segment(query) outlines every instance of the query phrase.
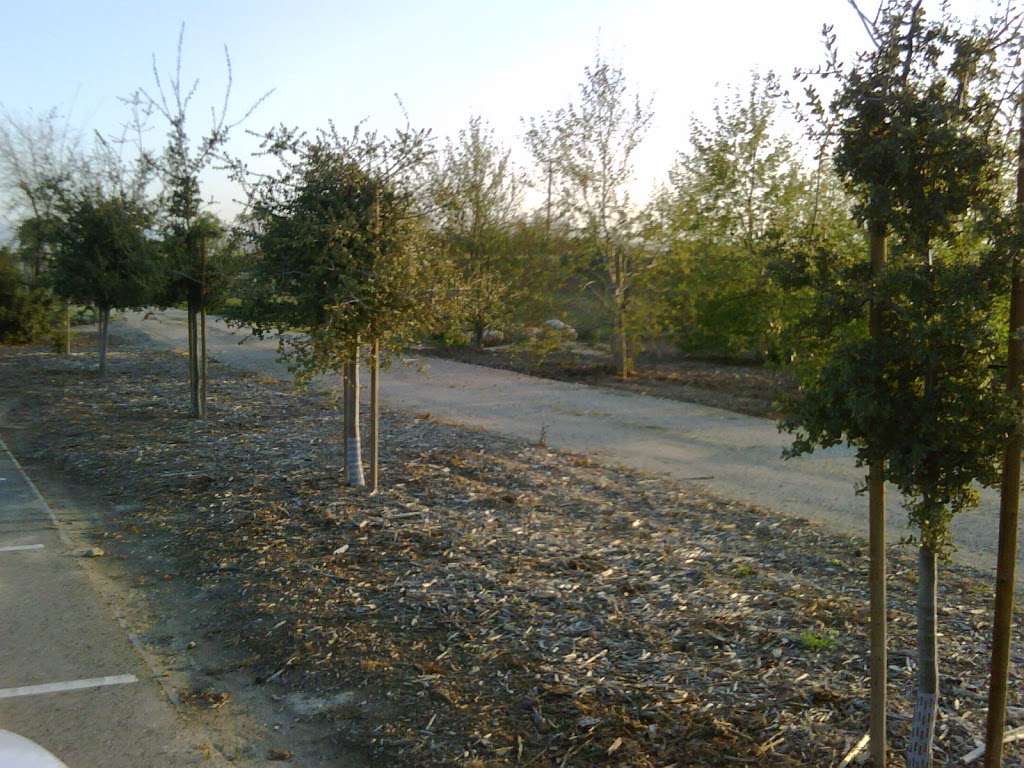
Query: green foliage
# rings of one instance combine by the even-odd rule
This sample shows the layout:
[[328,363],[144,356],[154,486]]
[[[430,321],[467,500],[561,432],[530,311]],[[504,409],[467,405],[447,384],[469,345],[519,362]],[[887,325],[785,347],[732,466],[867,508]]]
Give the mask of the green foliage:
[[516,351],[523,355],[530,367],[535,370],[540,370],[549,359],[563,348],[566,342],[563,332],[545,325],[541,325],[515,346]]
[[57,215],[55,213],[48,215],[38,215],[26,217],[19,222],[16,229],[17,241],[17,253],[23,265],[27,268],[30,281],[33,287],[39,287],[44,284],[46,271],[51,265],[54,245],[61,222]]
[[3,247],[0,251],[0,342],[11,344],[24,344],[40,340],[51,334],[55,314],[54,303],[50,294],[42,289],[28,287],[9,248]]
[[645,137],[653,116],[650,100],[645,102],[632,90],[622,69],[614,66],[599,54],[592,65],[585,68],[577,100],[543,118],[530,120],[526,143],[546,173],[550,191],[549,208],[557,203],[564,226],[574,234],[577,260],[574,270],[582,282],[600,286],[614,332],[613,354],[621,375],[627,376],[632,368],[629,351],[634,345],[631,332],[638,327],[635,298],[638,277],[648,266],[653,253],[644,241],[644,222],[631,205],[629,190],[634,171],[635,154]]
[[[999,188],[999,165],[993,161],[995,144],[989,140],[989,129],[993,126],[999,106],[997,98],[984,86],[966,79],[991,52],[994,43],[975,33],[957,31],[944,22],[926,23],[920,9],[906,14],[897,13],[888,18],[890,36],[875,54],[851,70],[834,106],[840,117],[838,145],[835,156],[835,167],[859,201],[856,210],[863,221],[886,223],[912,249],[923,253],[931,241],[949,236],[960,217],[970,209],[983,209]],[[913,35],[911,43],[905,43],[905,34]]]
[[544,234],[538,226],[521,218],[523,179],[512,165],[509,151],[496,143],[492,129],[478,117],[473,117],[454,142],[450,142],[431,168],[430,196],[441,247],[446,249],[460,276],[461,316],[470,324],[475,342],[479,345],[486,329],[507,331],[512,323],[530,313],[528,307],[550,291],[550,259],[544,258]]
[[[980,31],[961,32],[947,19],[927,23],[917,5],[893,3],[879,26],[885,31],[877,50],[859,60],[843,80],[834,105],[839,137],[835,165],[858,202],[857,213],[879,233],[891,226],[896,247],[882,279],[868,280],[865,263],[826,270],[828,250],[811,251],[801,261],[818,284],[813,318],[823,353],[804,370],[803,390],[783,425],[797,434],[791,455],[845,442],[856,449],[859,462],[886,460],[886,477],[905,495],[910,516],[925,547],[939,554],[950,547],[949,520],[978,502],[974,483],[993,484],[997,481],[996,459],[1015,414],[996,378],[1002,343],[994,295],[1005,283],[996,265],[979,257],[971,230],[976,217],[987,212],[998,197],[998,148],[992,140],[992,93],[998,86],[987,79],[967,80],[964,71],[978,71],[965,57],[985,58],[993,43]],[[870,302],[883,309],[881,339],[868,338],[864,315]]]
[[103,309],[122,309],[146,306],[158,285],[161,276],[153,242],[145,235],[152,222],[152,217],[142,206],[131,200],[94,191],[77,194],[66,203],[63,219],[56,237],[57,248],[53,271],[54,292],[63,298],[83,304],[91,304]]
[[836,323],[828,340],[830,351],[819,368],[806,378],[802,393],[784,424],[798,435],[790,452],[791,456],[846,442],[855,447],[861,464],[880,457],[887,459],[887,476],[909,500],[910,519],[920,528],[922,539],[937,552],[949,547],[949,517],[976,505],[975,480],[988,486],[998,482],[997,457],[1012,420],[1013,410],[996,375],[1003,338],[994,331],[989,279],[978,264],[943,264],[927,269],[908,259],[890,266],[870,296],[886,305],[886,334],[880,343],[867,337],[865,324],[853,316],[846,325]]
[[694,353],[789,360],[797,350],[794,329],[809,309],[811,292],[775,279],[779,256],[791,243],[824,238],[849,242],[856,237],[849,219],[847,200],[826,170],[819,167],[814,174],[804,172],[791,141],[774,128],[780,84],[772,73],[762,77],[754,73],[748,90],[717,104],[711,125],[694,121],[691,131],[692,150],[681,154],[670,175],[671,186],[654,205],[666,253],[644,278],[649,292],[657,296],[658,318],[682,349]]
[[833,650],[836,644],[836,634],[833,632],[819,633],[809,630],[804,630],[799,635],[798,640],[801,646],[806,650],[815,653]]
[[225,306],[245,268],[247,260],[241,246],[240,237],[214,215],[207,212],[198,213],[187,229],[180,227],[167,227],[160,247],[165,281],[163,287],[154,298],[155,303],[164,306],[172,306],[193,299],[195,307],[215,310]]
[[380,139],[374,134],[355,133],[351,138],[341,138],[332,130],[308,138],[283,128],[266,136],[265,149],[282,163],[279,174],[263,179],[256,188],[250,228],[258,255],[250,290],[237,316],[260,334],[276,332],[283,335],[281,350],[300,379],[335,370],[356,355],[360,344],[378,338],[385,350],[399,348],[431,325],[444,310],[450,294],[450,271],[436,258],[405,174],[420,167],[427,151],[424,133],[403,133],[394,139]]

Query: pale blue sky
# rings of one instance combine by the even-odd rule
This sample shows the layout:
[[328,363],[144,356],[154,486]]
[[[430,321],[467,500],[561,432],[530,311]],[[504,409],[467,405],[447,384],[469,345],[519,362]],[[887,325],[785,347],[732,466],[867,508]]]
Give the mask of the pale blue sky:
[[[155,53],[162,73],[173,67],[179,25],[185,21],[184,75],[202,78],[194,114],[196,127],[207,125],[209,106],[223,98],[223,45],[230,49],[235,75],[233,102],[238,111],[271,87],[277,91],[245,126],[258,131],[280,122],[314,129],[332,118],[344,130],[365,117],[372,126],[388,129],[401,119],[392,94],[400,94],[415,125],[431,127],[440,138],[453,134],[474,114],[484,115],[507,143],[519,145],[520,118],[558,107],[571,97],[597,46],[645,93],[654,96],[656,117],[648,140],[638,158],[637,195],[663,180],[676,151],[685,147],[690,114],[706,115],[721,88],[744,80],[751,68],[772,68],[788,79],[794,67],[819,61],[821,23],[833,22],[848,47],[862,46],[866,39],[846,0],[716,0],[522,0],[491,2],[465,0],[290,2],[260,0],[211,2],[7,1],[1,7],[0,104],[16,114],[58,106],[71,111],[72,123],[84,129],[112,130],[125,115],[117,99],[139,86],[152,87],[151,56]],[[985,0],[954,0],[953,6],[967,16],[991,7]],[[217,180],[210,189],[224,201],[232,191]],[[240,134],[234,148],[241,153],[253,144]]]

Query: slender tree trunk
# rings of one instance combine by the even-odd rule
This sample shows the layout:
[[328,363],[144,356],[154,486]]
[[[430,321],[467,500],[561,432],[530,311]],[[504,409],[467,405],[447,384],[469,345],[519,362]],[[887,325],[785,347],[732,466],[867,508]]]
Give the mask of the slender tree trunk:
[[198,309],[194,294],[191,294],[188,301],[189,356],[189,372],[191,415],[195,418],[202,418],[200,407],[199,392],[200,387],[199,382],[198,347],[199,343],[198,334]]
[[624,256],[620,249],[615,249],[612,261],[613,295],[615,306],[615,337],[613,341],[613,357],[620,378],[628,379],[631,373],[631,362],[629,356],[629,344],[626,317],[626,277]]
[[196,290],[197,294],[197,305],[196,310],[199,315],[195,363],[197,384],[195,393],[196,403],[195,413],[198,418],[205,419],[206,415],[206,389],[207,381],[206,358],[206,312],[207,290],[206,270],[207,266],[207,243],[205,237],[200,237],[199,244],[199,284]]
[[918,651],[917,694],[907,754],[907,768],[933,768],[932,755],[936,717],[938,706],[938,662],[936,620],[937,599],[937,558],[935,552],[927,546],[920,546],[918,555],[919,565],[917,607],[917,643]]
[[362,463],[360,429],[360,392],[358,355],[354,360],[348,363],[348,382],[349,418],[347,423],[346,474],[349,486],[360,487],[366,486]]
[[206,418],[207,372],[207,348],[206,325],[206,312],[205,303],[200,307],[199,320],[199,348],[198,365],[199,373],[198,380],[199,384],[198,391],[199,418]]
[[622,379],[628,379],[631,374],[631,370],[628,343],[628,336],[626,326],[626,315],[623,296],[618,298],[616,311],[617,315],[616,325],[617,331],[617,355],[619,366],[619,374]]
[[71,355],[71,306],[70,301],[65,301],[64,305],[63,350],[65,355]]
[[191,308],[191,299],[189,298],[187,302],[187,320],[186,324],[187,334],[188,363],[189,390],[191,394],[193,383],[193,378],[192,361],[194,356],[195,338],[193,331]]
[[350,384],[348,375],[349,371],[348,362],[341,365],[342,403],[341,411],[342,415],[342,455],[343,473],[346,485],[348,481],[348,467],[347,463],[349,439],[349,425],[351,418],[349,411],[350,399],[349,394]]
[[98,373],[101,378],[106,376],[107,370],[107,356],[109,341],[109,327],[110,307],[105,307],[100,310],[99,358]]
[[[870,629],[870,752],[875,768],[885,768],[887,757],[887,636],[886,553],[884,460],[875,460],[869,463],[868,481],[869,493],[869,551]],[[884,270],[887,257],[886,229],[884,225],[872,224],[870,231],[870,252],[872,273],[875,278],[879,278]],[[882,307],[877,301],[872,303],[869,320],[871,335],[877,341],[883,337]]]
[[550,159],[547,164],[547,191],[546,206],[545,229],[545,244],[549,246],[552,221],[552,203],[553,181],[553,168]]
[[371,493],[376,493],[379,487],[379,449],[380,427],[379,400],[379,379],[380,345],[379,339],[372,341],[370,360],[370,454],[369,460],[370,472],[370,487]]
[[[1014,427],[1006,443],[1003,460],[992,649],[986,735],[985,768],[1001,768],[1003,753],[1003,732],[1005,727],[1008,679],[1015,583],[1020,495],[1022,449],[1024,442],[1020,420],[1024,396],[1020,387],[1024,365],[1024,280],[1022,276],[1021,255],[1019,248],[1013,255],[1008,358],[1007,387],[1017,409]],[[1024,225],[1024,83],[1021,88],[1017,192],[1018,232]]]

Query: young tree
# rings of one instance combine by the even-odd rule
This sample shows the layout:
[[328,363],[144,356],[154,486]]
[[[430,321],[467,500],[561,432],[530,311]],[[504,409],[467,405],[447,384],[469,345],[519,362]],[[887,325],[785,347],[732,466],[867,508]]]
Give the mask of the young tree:
[[457,140],[448,144],[433,165],[430,193],[440,234],[461,274],[463,290],[463,312],[469,319],[476,345],[481,347],[486,329],[499,328],[506,323],[532,281],[522,281],[524,256],[514,249],[513,231],[519,222],[522,193],[522,180],[510,161],[510,151],[497,144],[493,130],[479,117],[472,117],[467,128],[460,131]]
[[[995,458],[1007,428],[1007,402],[994,394],[992,369],[999,355],[992,298],[993,275],[990,264],[965,247],[973,214],[991,207],[998,186],[997,151],[991,140],[995,106],[991,68],[985,66],[1006,32],[1001,27],[964,31],[952,17],[927,20],[919,2],[895,0],[885,5],[872,32],[878,48],[861,57],[842,77],[835,105],[840,129],[835,164],[858,201],[857,215],[872,231],[873,281],[839,281],[821,295],[822,315],[833,314],[825,329],[827,356],[806,386],[786,425],[798,433],[792,453],[845,442],[856,448],[858,460],[871,466],[872,481],[890,480],[902,493],[919,541],[917,697],[907,757],[909,768],[931,767],[938,690],[936,611],[937,561],[951,548],[950,519],[978,502],[974,483],[991,484],[995,478]],[[873,307],[871,327],[885,332],[867,334],[859,308],[869,301]],[[883,273],[878,268],[886,251],[886,233],[891,231],[895,246]],[[845,323],[833,316],[845,307]],[[876,765],[885,760],[874,745]]]
[[219,161],[226,161],[224,149],[232,131],[248,118],[271,93],[266,93],[236,119],[228,118],[233,76],[230,57],[225,46],[227,79],[222,106],[211,111],[212,121],[207,132],[195,141],[189,127],[189,110],[199,85],[198,78],[189,85],[182,80],[182,52],[185,28],[183,23],[179,33],[175,70],[167,78],[166,89],[153,56],[154,94],[142,88],[126,100],[136,109],[157,114],[169,125],[167,143],[158,165],[164,189],[163,227],[167,235],[166,240],[179,250],[172,258],[175,282],[183,289],[187,306],[190,396],[193,417],[205,418],[206,408],[205,323],[210,294],[207,283],[210,272],[206,239],[209,234],[200,187],[200,176]]
[[[280,161],[280,172],[262,178],[254,185],[250,218],[252,235],[259,256],[248,296],[238,317],[260,335],[277,332],[283,355],[301,383],[321,373],[340,373],[345,384],[346,460],[348,483],[364,485],[359,424],[359,360],[364,344],[371,344],[371,375],[375,378],[380,356],[407,343],[443,306],[445,277],[428,243],[411,178],[429,155],[428,134],[420,131],[404,131],[389,139],[356,130],[352,137],[341,138],[332,128],[311,138],[287,129],[274,130],[265,138],[265,152]],[[376,473],[376,444],[371,447],[371,483]],[[371,432],[376,435],[376,401],[373,397]]]
[[[31,281],[30,289],[37,297],[44,288],[45,274],[53,258],[53,232],[62,196],[74,187],[84,167],[79,135],[73,130],[68,119],[54,108],[39,115],[17,116],[0,109],[0,190],[9,214],[19,221],[17,228],[21,255],[28,268]],[[64,305],[64,353],[70,355],[70,305]]]
[[52,328],[54,309],[52,295],[42,289],[31,287],[24,278],[23,272],[13,251],[8,246],[0,246],[0,342],[12,344],[30,343],[44,337]]
[[638,216],[630,202],[629,185],[633,178],[634,154],[645,136],[653,115],[650,103],[631,93],[624,72],[597,55],[593,64],[585,68],[584,78],[580,85],[579,100],[543,118],[530,121],[529,144],[542,148],[551,179],[587,253],[591,255],[606,288],[605,295],[612,310],[614,330],[612,352],[619,375],[626,379],[631,373],[630,315],[636,276],[641,271],[647,251],[638,240]]
[[64,204],[65,210],[57,236],[57,249],[53,269],[54,291],[60,296],[68,300],[96,306],[100,312],[99,361],[98,369],[101,377],[106,375],[110,314],[112,309],[140,308],[148,303],[159,277],[153,244],[146,234],[152,223],[152,216],[133,199],[93,191],[78,193]]
[[665,252],[652,278],[664,298],[662,311],[681,348],[698,352],[790,359],[794,352],[788,333],[805,311],[807,295],[795,293],[771,278],[779,245],[799,240],[854,240],[855,232],[844,195],[834,193],[839,184],[823,172],[814,178],[803,169],[791,140],[774,128],[780,89],[776,76],[753,74],[749,87],[716,104],[712,123],[692,122],[690,150],[680,154],[670,174],[670,188],[654,203]]

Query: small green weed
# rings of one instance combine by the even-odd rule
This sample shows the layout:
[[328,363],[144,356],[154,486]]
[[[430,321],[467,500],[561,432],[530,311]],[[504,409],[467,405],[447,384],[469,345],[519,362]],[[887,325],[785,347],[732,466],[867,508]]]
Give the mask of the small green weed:
[[733,575],[738,578],[742,579],[749,578],[755,575],[756,572],[753,566],[748,563],[738,563],[733,570]]
[[836,646],[836,634],[833,632],[818,633],[810,630],[804,630],[799,636],[798,640],[801,646],[806,650],[812,652],[819,652],[831,650]]

